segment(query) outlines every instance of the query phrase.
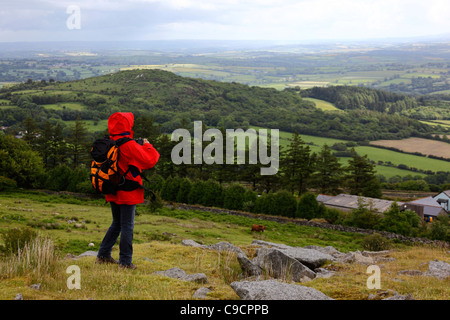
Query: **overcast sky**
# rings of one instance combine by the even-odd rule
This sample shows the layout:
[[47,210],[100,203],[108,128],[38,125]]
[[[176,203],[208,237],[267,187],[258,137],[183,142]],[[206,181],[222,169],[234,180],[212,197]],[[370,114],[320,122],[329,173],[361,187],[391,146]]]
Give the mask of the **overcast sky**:
[[[96,41],[135,40],[172,40],[179,39],[232,40],[292,40],[296,41],[315,40],[354,40],[393,37],[415,37],[450,33],[450,1],[446,0],[268,0],[82,0],[78,1],[54,0],[0,0],[0,42],[21,41],[56,41],[89,40]],[[67,11],[70,5],[76,5],[80,10],[79,29],[68,29],[67,21],[71,15]]]

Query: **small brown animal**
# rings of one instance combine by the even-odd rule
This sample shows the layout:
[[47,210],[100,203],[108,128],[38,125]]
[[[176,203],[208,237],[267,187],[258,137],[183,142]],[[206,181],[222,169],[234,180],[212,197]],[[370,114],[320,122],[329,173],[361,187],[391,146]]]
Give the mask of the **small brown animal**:
[[253,225],[252,227],[252,231],[263,232],[265,232],[263,231],[267,228],[265,226],[261,225]]

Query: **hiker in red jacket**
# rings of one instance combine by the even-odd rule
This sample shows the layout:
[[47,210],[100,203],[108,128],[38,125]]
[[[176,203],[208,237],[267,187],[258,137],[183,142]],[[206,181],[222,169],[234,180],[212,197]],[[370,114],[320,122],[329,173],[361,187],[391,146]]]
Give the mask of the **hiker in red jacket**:
[[[97,257],[96,263],[118,263],[120,267],[133,269],[137,268],[132,262],[133,247],[132,247],[134,223],[136,205],[144,202],[144,188],[138,188],[131,191],[118,190],[116,195],[109,194],[105,196],[107,202],[110,202],[112,211],[113,221],[104,238],[100,246]],[[136,181],[142,186],[141,170],[152,168],[157,162],[160,156],[158,152],[146,138],[142,146],[134,140],[125,143],[120,146],[119,168],[122,173],[128,172],[125,178],[129,180]],[[110,138],[116,141],[121,138],[126,137],[133,138],[134,132],[131,130],[134,123],[134,117],[132,113],[126,112],[119,112],[111,115],[108,121],[108,126]],[[114,260],[111,256],[112,247],[116,242],[120,233],[119,256],[119,261]]]

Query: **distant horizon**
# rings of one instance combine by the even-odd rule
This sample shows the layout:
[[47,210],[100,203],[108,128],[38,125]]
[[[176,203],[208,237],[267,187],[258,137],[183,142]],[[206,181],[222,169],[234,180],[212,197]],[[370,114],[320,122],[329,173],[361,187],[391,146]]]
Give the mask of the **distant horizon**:
[[450,2],[445,0],[369,0],[173,0],[17,0],[3,0],[0,12],[0,43],[26,42],[89,41],[95,42],[108,41],[177,41],[181,40],[218,41],[285,41],[306,42],[353,41],[431,37],[450,33]]
[[170,51],[175,52],[196,50],[194,51],[209,50],[219,51],[240,50],[268,50],[271,48],[295,47],[302,48],[325,46],[333,47],[342,46],[350,46],[365,48],[373,46],[406,46],[420,43],[427,44],[433,44],[450,43],[450,34],[443,34],[420,37],[355,39],[354,40],[338,39],[294,40],[246,40],[186,39],[148,40],[111,40],[95,41],[91,40],[77,41],[60,41],[56,40],[50,41],[14,41],[0,42],[0,52],[41,51],[75,51],[86,50],[91,51],[112,50],[119,51],[123,50],[162,51]]

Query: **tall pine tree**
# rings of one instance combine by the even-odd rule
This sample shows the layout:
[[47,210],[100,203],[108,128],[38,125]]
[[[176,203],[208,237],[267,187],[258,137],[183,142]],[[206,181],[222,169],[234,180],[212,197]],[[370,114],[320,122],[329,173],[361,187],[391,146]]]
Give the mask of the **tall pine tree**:
[[366,155],[360,157],[352,147],[352,158],[348,161],[349,165],[347,169],[348,171],[347,179],[347,184],[351,194],[369,197],[378,198],[382,198],[381,185],[379,180],[376,176],[375,165],[369,162]]
[[317,154],[316,159],[315,171],[312,176],[313,186],[318,189],[321,193],[326,194],[335,195],[339,193],[339,190],[342,185],[343,170],[338,158],[333,155],[329,146],[325,144],[321,149],[321,151]]
[[305,192],[309,185],[309,180],[311,175],[314,170],[314,156],[311,155],[310,147],[306,145],[297,132],[295,132],[291,142],[284,154],[280,162],[280,171],[282,174],[282,182],[285,188],[293,193],[297,191],[301,194]]

